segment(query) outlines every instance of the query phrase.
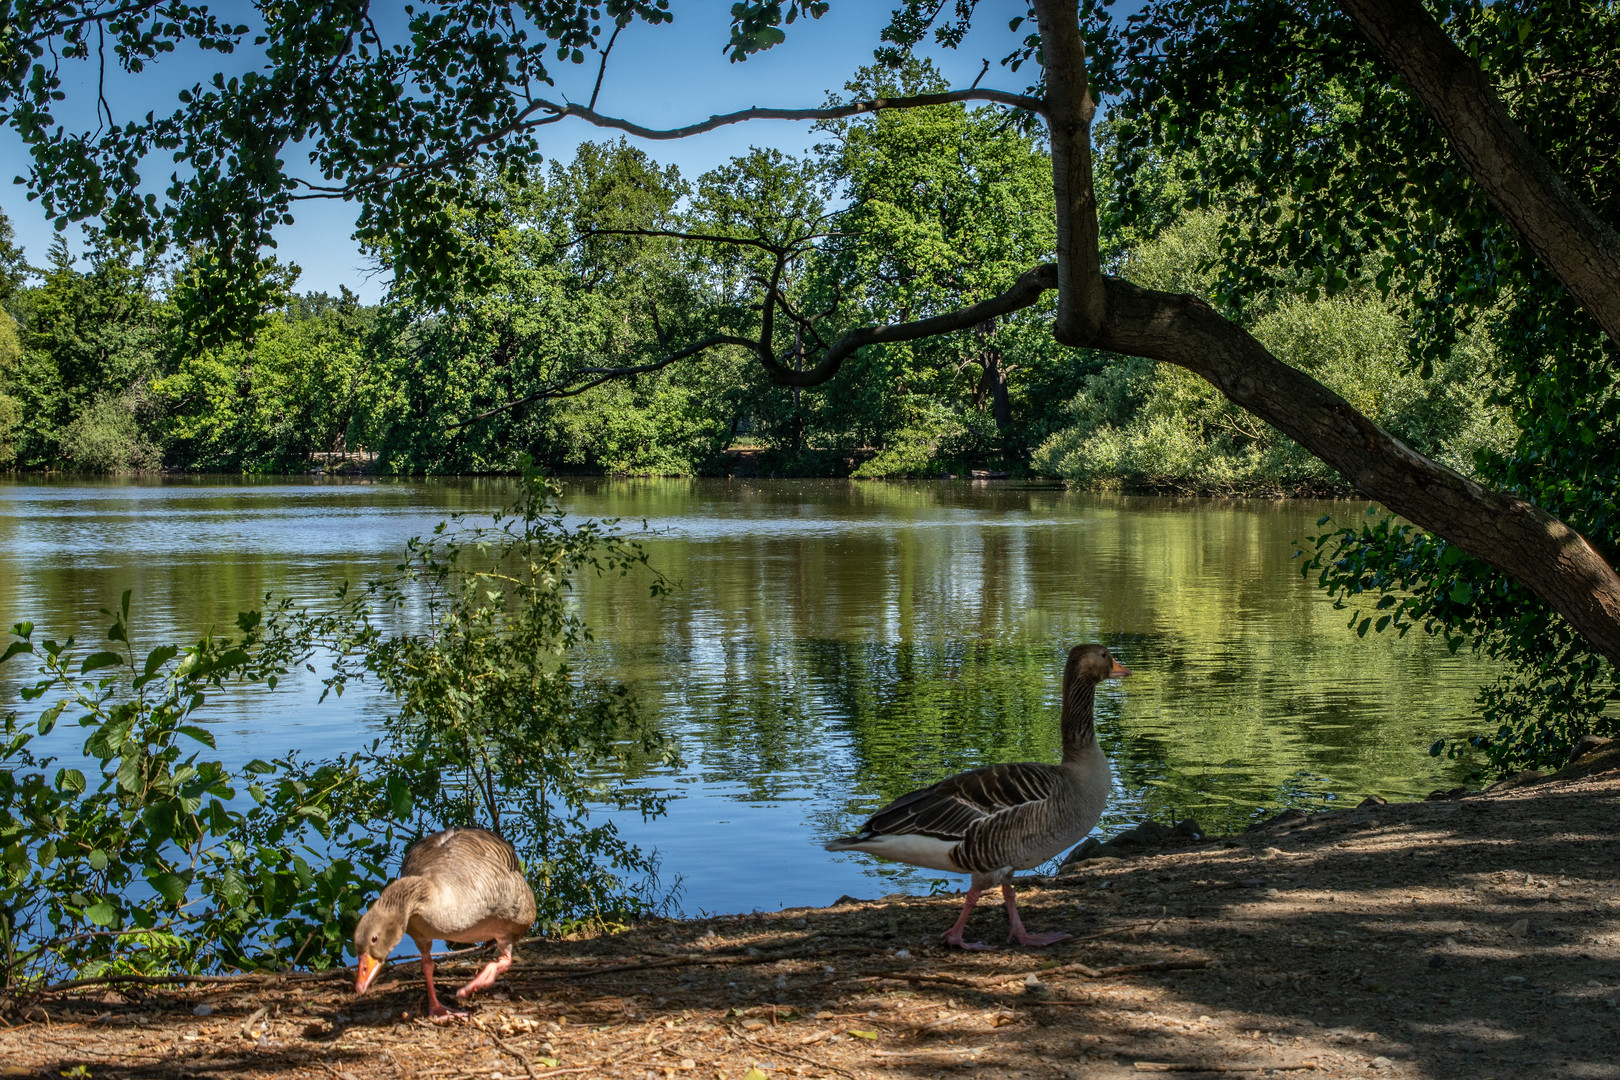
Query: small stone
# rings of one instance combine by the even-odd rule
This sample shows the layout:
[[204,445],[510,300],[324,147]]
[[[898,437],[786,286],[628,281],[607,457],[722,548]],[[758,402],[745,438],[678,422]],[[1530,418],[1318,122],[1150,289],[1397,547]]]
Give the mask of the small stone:
[[1371,1067],[1375,1069],[1387,1069],[1393,1066],[1392,1060],[1385,1056],[1376,1056],[1371,1063]]
[[1512,924],[1507,928],[1506,932],[1510,937],[1522,939],[1528,935],[1529,929],[1529,924],[1528,919],[1520,919]]
[[1258,853],[1258,857],[1264,859],[1274,859],[1285,855],[1286,853],[1281,849],[1274,847],[1265,847]]
[[1045,990],[1046,986],[1038,977],[1036,973],[1032,972],[1027,974],[1024,981],[1024,985],[1027,991],[1038,991]]
[[199,1004],[192,1010],[194,1015],[201,1017],[212,1015],[215,1010],[213,1006],[208,1004]]
[[1447,963],[1446,958],[1442,955],[1436,955],[1429,957],[1428,966],[1433,969],[1444,968]]
[[742,1025],[743,1028],[750,1031],[759,1030],[768,1026],[766,1021],[756,1018],[743,1020]]
[[1356,809],[1373,808],[1387,805],[1387,800],[1377,795],[1370,795],[1365,798],[1357,805]]
[[1275,888],[1267,888],[1264,894],[1267,898],[1279,898],[1283,895],[1281,891]]
[[908,949],[903,948],[895,951],[894,955],[895,959],[904,960],[908,960],[912,959],[912,955]]

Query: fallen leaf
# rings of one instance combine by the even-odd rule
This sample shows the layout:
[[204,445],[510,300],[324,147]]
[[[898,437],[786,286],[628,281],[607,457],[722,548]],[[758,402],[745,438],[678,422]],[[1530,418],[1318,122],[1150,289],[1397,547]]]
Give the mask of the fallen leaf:
[[769,1075],[757,1067],[752,1067],[743,1075],[742,1080],[769,1080]]
[[556,1068],[559,1064],[559,1059],[552,1057],[546,1056],[533,1059],[548,1068]]
[[867,1030],[849,1029],[846,1033],[852,1036],[869,1040],[874,1040],[878,1039],[878,1033],[874,1030]]

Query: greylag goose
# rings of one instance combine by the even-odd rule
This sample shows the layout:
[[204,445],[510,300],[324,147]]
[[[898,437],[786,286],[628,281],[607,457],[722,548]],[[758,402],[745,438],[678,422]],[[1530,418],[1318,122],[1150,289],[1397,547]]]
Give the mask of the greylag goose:
[[960,917],[943,936],[948,944],[963,948],[992,948],[963,938],[964,928],[983,891],[1000,884],[1010,925],[1009,941],[1026,946],[1043,946],[1068,938],[1066,933],[1027,933],[1018,914],[1012,877],[1015,871],[1040,865],[1083,839],[1096,824],[1110,794],[1110,764],[1094,736],[1094,692],[1099,681],[1130,675],[1102,644],[1085,644],[1071,648],[1063,674],[1061,720],[1063,754],[1061,765],[1027,762],[999,764],[967,771],[896,799],[870,818],[856,834],[826,843],[826,851],[860,851],[930,869],[971,874],[971,882]]
[[535,895],[523,875],[514,847],[494,833],[478,828],[454,828],[422,838],[405,853],[398,878],[388,884],[357,924],[353,942],[357,963],[356,993],[366,993],[385,959],[407,933],[419,950],[431,1018],[466,1016],[441,1004],[436,996],[431,946],[434,939],[471,944],[494,939],[499,955],[457,992],[458,999],[488,988],[512,965],[512,945],[531,928],[536,916]]

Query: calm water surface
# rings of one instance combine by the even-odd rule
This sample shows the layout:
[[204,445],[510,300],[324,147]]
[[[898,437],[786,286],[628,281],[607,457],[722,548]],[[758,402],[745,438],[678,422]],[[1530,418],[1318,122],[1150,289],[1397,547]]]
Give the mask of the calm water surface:
[[[936,875],[820,851],[820,844],[896,795],[955,771],[1000,760],[1057,759],[1058,671],[1069,644],[1108,642],[1136,675],[1099,693],[1099,729],[1117,778],[1103,834],[1145,817],[1196,817],[1208,830],[1238,828],[1262,812],[1372,794],[1408,798],[1458,782],[1460,766],[1426,757],[1431,741],[1475,726],[1474,690],[1488,672],[1424,639],[1355,638],[1339,612],[1300,576],[1292,553],[1324,512],[1355,521],[1363,504],[1178,500],[1088,495],[1008,484],[585,480],[567,483],[570,512],[646,525],[651,560],[681,587],[657,602],[636,579],[585,582],[580,601],[596,635],[586,667],[629,683],[680,744],[684,766],[642,780],[673,795],[665,818],[620,820],[624,832],[661,853],[666,877],[680,877],[687,912],[763,909],[926,887]],[[426,533],[450,511],[484,512],[511,494],[504,480],[373,482],[196,480],[187,482],[0,482],[0,620],[33,619],[40,635],[98,637],[121,590],[132,587],[138,649],[227,627],[267,591],[318,602],[340,578],[357,580],[390,566],[406,538]],[[295,747],[319,756],[358,745],[388,705],[363,691],[317,705],[308,685],[274,692],[236,693],[211,704],[222,753],[238,760]],[[22,669],[14,660],[0,676],[8,706]]]

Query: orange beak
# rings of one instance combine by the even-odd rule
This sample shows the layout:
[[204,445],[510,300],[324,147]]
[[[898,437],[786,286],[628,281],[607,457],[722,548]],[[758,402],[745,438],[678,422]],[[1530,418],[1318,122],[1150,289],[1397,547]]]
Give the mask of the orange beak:
[[1112,668],[1107,677],[1107,679],[1128,677],[1132,674],[1130,670],[1115,660]]
[[359,957],[357,967],[356,993],[361,994],[365,993],[375,978],[381,967],[381,963],[366,953],[362,953]]

